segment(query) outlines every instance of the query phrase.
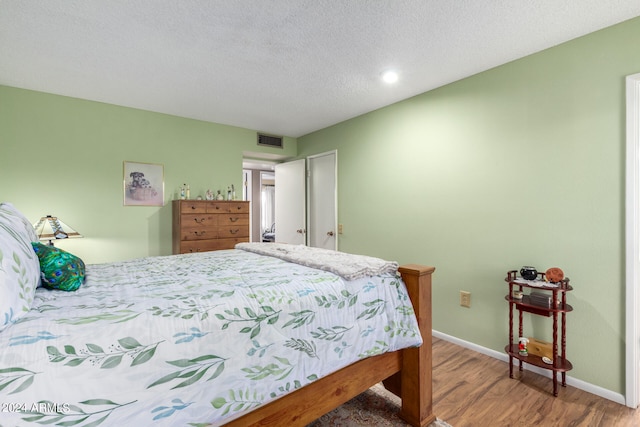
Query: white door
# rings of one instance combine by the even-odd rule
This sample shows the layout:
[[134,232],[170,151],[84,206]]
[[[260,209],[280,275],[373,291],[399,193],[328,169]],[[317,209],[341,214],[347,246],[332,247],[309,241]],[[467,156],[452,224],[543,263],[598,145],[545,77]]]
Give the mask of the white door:
[[305,196],[306,192],[305,165],[305,160],[302,159],[294,161],[275,165],[275,242],[298,244],[306,244],[306,214],[305,207],[306,203]]
[[308,228],[308,245],[337,251],[337,204],[336,151],[308,157],[308,205],[309,209]]

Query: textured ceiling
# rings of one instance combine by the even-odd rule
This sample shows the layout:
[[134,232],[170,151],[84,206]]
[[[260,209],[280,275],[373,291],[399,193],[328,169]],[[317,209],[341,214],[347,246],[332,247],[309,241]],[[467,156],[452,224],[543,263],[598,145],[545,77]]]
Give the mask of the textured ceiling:
[[[238,126],[273,134],[297,137],[631,18],[640,16],[640,0],[259,0],[0,0],[0,84]],[[391,68],[398,70],[401,79],[393,86],[382,84],[380,74]]]

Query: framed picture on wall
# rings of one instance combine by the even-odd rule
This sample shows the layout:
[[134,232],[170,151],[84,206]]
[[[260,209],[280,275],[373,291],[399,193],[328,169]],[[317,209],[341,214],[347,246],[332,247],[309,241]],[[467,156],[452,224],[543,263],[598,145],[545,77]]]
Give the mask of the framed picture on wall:
[[124,206],[164,206],[164,176],[163,165],[159,164],[144,163],[124,161],[123,166],[123,180]]

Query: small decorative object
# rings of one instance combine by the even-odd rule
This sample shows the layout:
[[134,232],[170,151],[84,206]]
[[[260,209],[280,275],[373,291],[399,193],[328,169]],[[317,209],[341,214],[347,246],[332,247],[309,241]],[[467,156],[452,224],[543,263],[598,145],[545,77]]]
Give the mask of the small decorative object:
[[217,194],[216,199],[219,200],[224,200],[224,196],[222,195],[220,190],[217,190]]
[[528,337],[529,343],[528,341],[527,350],[529,354],[541,357],[545,357],[551,359],[553,356],[553,343],[537,339],[534,337]]
[[158,164],[142,163],[123,161],[123,168],[124,206],[164,206],[164,186],[163,165]]
[[186,198],[186,184],[183,184],[181,188],[180,189],[180,198],[181,200],[185,200]]
[[512,297],[513,299],[517,299],[519,300],[523,298],[523,292],[518,290],[514,290],[512,293]]
[[537,271],[535,267],[529,266],[523,266],[520,271],[520,275],[526,280],[535,280],[537,276]]
[[518,346],[519,350],[519,354],[523,356],[528,356],[528,352],[527,347],[529,340],[528,339],[524,337],[520,337],[519,340],[519,344]]
[[189,200],[190,198],[190,187],[188,184],[186,187],[186,199]]
[[198,195],[196,199],[199,200],[203,200],[202,196]]
[[232,188],[228,187],[227,196],[227,200],[232,200],[232,194],[231,189]]
[[208,200],[214,200],[215,197],[213,193],[210,189],[208,189],[205,194],[205,199]]
[[234,186],[232,183],[231,187],[232,193],[231,197],[232,195],[232,200],[236,200],[236,195]]
[[[553,299],[551,294],[547,292],[541,291],[532,291],[529,295],[530,303],[534,305],[540,306],[546,308],[551,308],[553,305]],[[560,306],[561,302],[559,298],[555,301],[557,305]]]
[[553,267],[546,270],[545,275],[546,280],[550,282],[556,283],[562,281],[564,278],[564,273],[562,269],[555,267]]

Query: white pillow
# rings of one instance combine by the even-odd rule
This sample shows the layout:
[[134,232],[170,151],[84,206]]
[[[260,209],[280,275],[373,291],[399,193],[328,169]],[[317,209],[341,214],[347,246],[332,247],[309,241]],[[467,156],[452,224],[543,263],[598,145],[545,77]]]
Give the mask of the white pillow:
[[0,203],[0,331],[4,329],[26,314],[30,310],[36,289],[40,281],[40,271],[39,260],[32,247],[31,242],[37,240],[37,236],[33,227],[25,217],[10,203]]
[[36,231],[33,226],[26,217],[9,202],[2,202],[0,205],[0,212],[4,213],[8,217],[16,224],[16,228],[20,235],[27,239],[30,243],[39,240]]

